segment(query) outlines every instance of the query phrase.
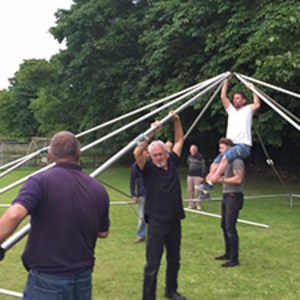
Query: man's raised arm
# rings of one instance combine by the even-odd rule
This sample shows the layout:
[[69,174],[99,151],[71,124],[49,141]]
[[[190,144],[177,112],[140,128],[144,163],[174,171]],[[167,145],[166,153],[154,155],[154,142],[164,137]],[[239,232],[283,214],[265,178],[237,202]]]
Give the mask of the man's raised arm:
[[[251,110],[253,113],[257,111],[260,107],[260,99],[253,91],[253,104],[251,104]],[[254,87],[255,86],[251,83],[248,83],[247,85],[247,89],[248,87],[249,89]]]
[[180,119],[178,115],[176,113],[172,112],[173,114],[175,131],[174,144],[173,148],[173,152],[175,152],[180,158],[182,150],[184,141],[184,136]]
[[232,76],[231,72],[228,72],[226,73],[227,77],[224,81],[224,83],[222,87],[221,94],[221,98],[225,111],[229,107],[231,103],[228,97],[227,98],[227,93],[229,81],[232,77]]
[[[140,170],[143,170],[144,167],[148,158],[145,154],[145,151],[143,150],[146,150],[148,146],[148,142],[144,141],[141,146],[138,146],[135,148],[133,153],[137,164]],[[158,121],[153,122],[150,127],[157,127],[158,129],[150,134],[148,136],[149,139],[152,139],[156,132],[157,132],[162,128],[162,124]]]

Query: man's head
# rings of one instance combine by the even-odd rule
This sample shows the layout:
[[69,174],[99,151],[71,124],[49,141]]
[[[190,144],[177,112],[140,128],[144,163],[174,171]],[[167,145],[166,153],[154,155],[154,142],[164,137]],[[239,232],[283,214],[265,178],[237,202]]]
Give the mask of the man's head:
[[245,94],[242,92],[236,92],[235,94],[234,92],[233,99],[233,104],[236,109],[238,109],[242,108],[245,104],[247,100]]
[[224,138],[224,137],[219,140],[219,152],[222,153],[231,147],[235,145],[234,144],[232,140],[227,138]]
[[155,140],[157,141],[154,141],[149,145],[148,150],[152,160],[153,164],[160,168],[164,168],[166,166],[168,158],[168,151],[166,147],[165,143],[159,140]]
[[198,152],[198,147],[195,145],[191,145],[189,151],[191,155],[196,155]]
[[51,140],[50,148],[48,152],[49,154],[50,159],[54,161],[55,162],[73,162],[78,163],[80,156],[81,153],[80,148],[80,144],[78,140],[74,135],[73,133],[66,131],[62,131],[57,133],[56,133]]

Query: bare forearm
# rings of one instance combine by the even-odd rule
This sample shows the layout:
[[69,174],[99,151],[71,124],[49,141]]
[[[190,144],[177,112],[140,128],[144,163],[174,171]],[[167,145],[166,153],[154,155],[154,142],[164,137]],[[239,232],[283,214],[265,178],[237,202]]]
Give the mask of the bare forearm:
[[175,129],[174,140],[173,152],[175,152],[179,157],[181,154],[184,141],[184,136],[182,127],[181,122],[179,117],[178,117],[174,119],[174,125]]
[[2,244],[4,240],[8,237],[16,230],[18,226],[21,222],[27,215],[27,210],[22,206],[18,204],[16,204],[8,209],[5,214],[4,214],[0,220],[0,244]]

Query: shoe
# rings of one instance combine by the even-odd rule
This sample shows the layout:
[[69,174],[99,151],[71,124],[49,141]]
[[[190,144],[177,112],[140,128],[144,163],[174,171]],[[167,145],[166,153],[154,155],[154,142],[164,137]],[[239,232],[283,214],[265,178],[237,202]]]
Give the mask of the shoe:
[[135,241],[135,243],[139,243],[145,241],[145,238],[138,237]]
[[213,185],[210,184],[206,182],[203,183],[199,185],[195,185],[194,187],[199,190],[209,192],[211,192],[213,188]]
[[232,267],[239,266],[239,262],[237,261],[229,261],[221,265],[223,267]]
[[224,254],[224,255],[217,257],[215,257],[215,260],[229,260],[230,258],[228,255]]
[[201,206],[199,205],[197,205],[197,210],[201,210]]
[[190,209],[194,209],[195,207],[195,205],[188,205],[188,207],[186,208]]
[[171,294],[165,293],[165,297],[169,299],[176,300],[186,300],[186,298],[182,296],[177,292],[173,292],[175,293],[169,293]]
[[210,200],[210,194],[208,193],[204,193],[200,195],[199,198],[201,200]]

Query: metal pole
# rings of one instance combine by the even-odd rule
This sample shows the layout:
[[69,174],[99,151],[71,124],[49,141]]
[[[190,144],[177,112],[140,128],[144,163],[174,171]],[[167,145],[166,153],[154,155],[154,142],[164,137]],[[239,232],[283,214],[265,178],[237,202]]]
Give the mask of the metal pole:
[[200,113],[191,126],[184,136],[184,140],[186,140],[189,135],[196,125],[201,118],[204,114],[214,99],[221,88],[223,84],[223,82],[222,82],[210,99]]
[[27,156],[21,161],[13,166],[9,169],[8,169],[0,174],[0,178],[4,177],[6,175],[11,172],[15,169],[16,169],[20,166],[24,164],[28,161],[32,159],[32,158],[36,156],[35,152],[34,154],[32,154]]
[[76,137],[80,137],[84,135],[114,123],[121,120],[138,113],[152,107],[169,100],[186,93],[190,91],[198,88],[206,84],[208,84],[219,78],[222,74],[217,76],[216,76],[201,83],[199,83],[195,85],[173,94],[148,105],[137,109],[122,116],[116,118],[92,128],[85,131],[76,135]]
[[8,250],[15,244],[29,233],[31,226],[30,224],[27,224],[20,230],[1,244],[0,251],[0,261],[4,258],[5,252]]
[[[158,128],[154,127],[147,130],[147,131],[136,139],[132,141],[125,147],[105,163],[96,170],[89,175],[94,178],[98,176],[102,172],[134,147],[135,147],[138,142],[142,141],[145,136],[151,133]],[[9,249],[27,234],[28,234],[32,225],[28,224],[1,245],[0,251],[2,252],[2,258],[0,255],[0,261],[3,259],[5,252]],[[175,110],[178,114],[196,101],[202,96],[218,84],[224,81],[226,77],[224,73],[219,79],[197,95]],[[160,121],[163,125],[168,121],[174,117],[172,115],[168,115]],[[48,167],[51,165],[47,166]],[[1,190],[0,193],[1,195]]]
[[240,74],[243,78],[248,80],[254,82],[273,89],[284,93],[295,97],[300,98],[300,95],[298,94],[285,89],[281,88],[275,86],[253,78],[247,76],[242,74]]
[[[197,91],[207,86],[208,84],[206,83],[199,87],[183,95],[155,110],[145,115],[114,131],[91,143],[81,148],[82,153],[83,152],[101,143],[110,138],[127,129],[148,118],[166,108],[174,104],[191,95]],[[51,164],[33,173],[32,174],[21,179],[1,189],[0,190],[0,194],[1,194],[26,181],[29,177],[37,174],[54,166],[54,164]],[[225,74],[220,74],[222,75],[216,76],[219,78]],[[210,82],[212,80],[208,80],[205,82],[209,81]]]
[[[300,126],[294,121],[284,113],[280,110],[263,95],[258,91],[257,91],[255,87],[251,87],[250,90],[258,96],[274,110],[299,131],[300,131]],[[240,81],[246,85],[247,85],[247,83],[239,74],[235,73],[235,75]]]
[[0,289],[0,294],[1,294],[14,297],[19,298],[23,298],[23,294],[21,293],[10,291],[4,289]]
[[[132,141],[126,146],[117,153],[103,164],[91,174],[94,177],[96,177],[100,174],[106,169],[117,161],[122,157],[128,152],[134,148],[137,144],[145,139],[145,137],[153,132],[158,128],[154,127],[151,127],[153,128],[150,128],[145,132],[141,135]],[[223,82],[226,77],[224,74],[220,79],[215,82],[188,101],[174,111],[178,114],[196,101],[203,95],[220,83]],[[174,117],[171,115],[167,115],[166,117],[161,120],[160,121],[162,125],[166,123],[168,121]]]
[[[249,221],[238,219],[237,218],[237,222],[241,223],[255,226],[269,229],[273,227],[270,225],[263,224]],[[213,214],[214,213],[209,213],[202,211],[197,211],[192,209],[184,208],[184,210],[190,212],[204,215],[214,217],[219,218],[223,217],[221,215]]]
[[[195,85],[173,94],[173,95],[168,96],[148,105],[137,109],[133,111],[116,118],[102,124],[96,126],[83,132],[74,135],[78,138],[92,132],[105,127],[116,122],[143,111],[147,109],[157,105],[164,102],[195,89],[197,89],[207,85],[216,80],[221,76],[224,74],[219,74],[221,75],[216,76],[201,83],[199,83]],[[26,159],[29,155],[34,155],[30,158],[33,158],[43,152],[49,150],[49,146],[44,148],[39,150],[35,152],[20,158],[0,167],[0,170],[4,169],[8,167]]]

